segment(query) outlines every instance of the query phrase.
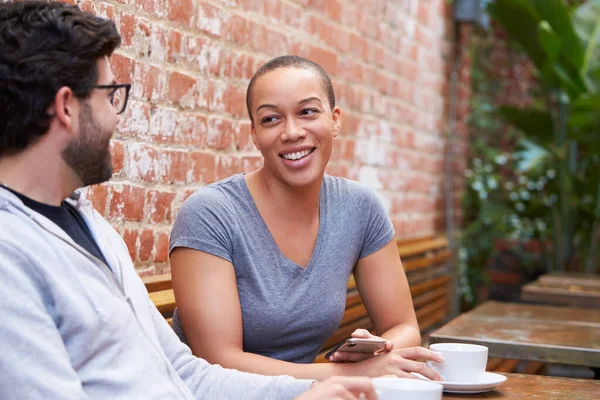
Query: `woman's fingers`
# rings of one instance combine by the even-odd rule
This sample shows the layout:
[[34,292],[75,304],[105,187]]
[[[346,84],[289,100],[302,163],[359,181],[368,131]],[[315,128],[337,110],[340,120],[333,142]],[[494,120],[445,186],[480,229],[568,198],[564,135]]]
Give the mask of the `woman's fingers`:
[[356,329],[351,335],[352,338],[360,338],[365,339],[378,338],[378,337],[371,334],[368,330],[364,329]]
[[[441,376],[423,362],[410,360],[405,358],[400,366],[403,371],[408,372],[415,372],[420,374],[430,379],[440,381],[444,379]],[[414,374],[409,374],[412,375],[414,378]]]
[[442,363],[444,360],[443,356],[440,354],[425,348],[421,347],[411,347],[409,348],[399,349],[397,350],[401,356],[407,359],[414,360],[420,359],[434,361],[440,363]]

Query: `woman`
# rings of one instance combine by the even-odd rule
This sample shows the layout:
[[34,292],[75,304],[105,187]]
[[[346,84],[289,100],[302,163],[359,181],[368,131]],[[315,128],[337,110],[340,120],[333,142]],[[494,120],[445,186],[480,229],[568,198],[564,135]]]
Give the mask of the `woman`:
[[[334,375],[357,375],[376,376],[390,374],[405,376],[414,370],[434,379],[441,378],[417,358],[441,361],[440,356],[420,347],[420,335],[406,278],[401,265],[390,220],[374,194],[357,182],[323,175],[331,154],[333,141],[341,128],[341,109],[337,107],[330,79],[320,66],[301,57],[285,56],[271,60],[256,72],[247,89],[247,103],[254,143],[264,157],[264,167],[247,174],[240,174],[201,189],[185,202],[173,227],[170,245],[173,284],[178,306],[172,325],[180,337],[189,344],[195,354],[225,367],[267,375],[286,374],[301,378],[321,379]],[[348,278],[352,272],[377,334],[388,340],[385,354],[367,358],[338,352],[326,364],[311,364],[322,346],[340,324],[344,311]],[[367,331],[358,330],[353,337],[372,337]]]

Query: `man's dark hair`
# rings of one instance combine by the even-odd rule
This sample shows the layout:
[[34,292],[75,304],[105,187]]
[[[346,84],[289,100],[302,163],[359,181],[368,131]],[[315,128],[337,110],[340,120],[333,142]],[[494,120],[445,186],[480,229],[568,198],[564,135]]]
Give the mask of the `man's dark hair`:
[[109,55],[121,44],[121,38],[113,21],[97,17],[74,6],[54,1],[19,1],[4,3],[0,2],[0,154],[16,153],[24,149],[48,131],[52,116],[48,112],[58,90],[65,86],[69,87],[77,98],[84,99],[89,96],[98,79],[97,60]]
[[302,57],[290,55],[285,55],[270,60],[258,69],[249,82],[246,94],[246,104],[250,120],[254,123],[251,105],[251,94],[256,81],[262,76],[274,70],[282,68],[289,68],[306,69],[314,71],[320,80],[324,90],[327,94],[330,107],[332,111],[335,106],[335,96],[333,87],[329,76],[323,68],[318,64],[312,61]]

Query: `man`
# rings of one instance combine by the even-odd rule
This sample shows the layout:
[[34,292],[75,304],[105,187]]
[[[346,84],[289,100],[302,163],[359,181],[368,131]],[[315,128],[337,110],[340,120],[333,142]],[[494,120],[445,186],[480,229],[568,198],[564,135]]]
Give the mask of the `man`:
[[[0,313],[0,399],[78,398],[127,399],[159,399],[226,398],[289,399],[307,391],[314,382],[285,376],[268,377],[224,369],[192,356],[190,350],[181,343],[150,301],[143,284],[135,272],[124,243],[114,229],[96,212],[77,188],[107,181],[112,175],[109,141],[127,102],[130,85],[115,82],[107,60],[121,40],[112,21],[98,18],[75,7],[56,2],[27,1],[0,4]],[[335,378],[315,385],[300,398],[355,398],[363,391],[369,399],[375,396],[369,379]]]

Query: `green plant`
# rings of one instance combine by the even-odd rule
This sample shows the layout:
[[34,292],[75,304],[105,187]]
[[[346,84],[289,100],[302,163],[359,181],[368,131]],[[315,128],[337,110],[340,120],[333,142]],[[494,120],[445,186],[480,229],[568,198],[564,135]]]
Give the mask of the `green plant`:
[[587,272],[597,271],[599,254],[596,250],[600,240],[600,112],[600,50],[600,0],[591,0],[582,4],[572,5],[562,0],[498,0],[488,7],[490,14],[506,31],[511,39],[518,43],[533,64],[537,73],[541,94],[535,106],[519,108],[512,106],[502,106],[499,111],[504,118],[523,133],[530,150],[535,149],[536,155],[527,165],[527,171],[533,173],[551,168],[557,171],[556,184],[551,186],[551,213],[552,237],[549,238],[554,270],[565,270],[581,263]]
[[472,67],[472,93],[469,122],[471,141],[471,155],[469,167],[465,173],[467,187],[463,201],[465,224],[461,237],[459,251],[459,290],[465,303],[475,303],[477,289],[487,281],[487,266],[498,254],[502,245],[509,245],[511,252],[519,257],[521,270],[527,275],[539,267],[539,254],[532,254],[529,245],[533,242],[544,243],[550,234],[548,205],[554,200],[549,192],[556,175],[555,171],[530,168],[539,153],[534,145],[522,140],[522,135],[519,131],[507,128],[495,106],[498,94],[506,91],[505,80],[497,75],[497,69],[492,61],[496,38],[483,32],[473,38],[471,51]]

